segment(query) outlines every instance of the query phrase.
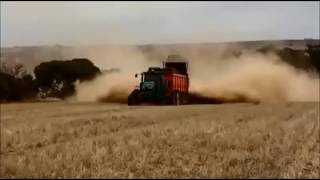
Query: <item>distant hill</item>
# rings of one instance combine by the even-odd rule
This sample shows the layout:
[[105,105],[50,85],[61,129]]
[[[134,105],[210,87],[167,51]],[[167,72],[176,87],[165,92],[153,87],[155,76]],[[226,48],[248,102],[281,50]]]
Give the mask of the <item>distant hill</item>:
[[303,40],[278,40],[256,41],[227,42],[223,43],[190,43],[168,44],[151,44],[131,46],[127,45],[109,45],[77,46],[73,47],[67,46],[47,46],[25,47],[19,47],[1,48],[1,60],[6,61],[18,61],[24,64],[27,68],[29,72],[32,72],[34,67],[40,63],[45,61],[78,58],[90,58],[94,63],[103,68],[118,68],[113,66],[115,61],[123,61],[136,58],[143,58],[152,61],[159,61],[165,59],[169,53],[178,53],[188,58],[194,59],[200,57],[205,60],[210,60],[220,53],[226,53],[222,56],[227,56],[242,49],[256,49],[264,47],[272,47],[277,49],[281,49],[287,47],[294,49],[305,49],[307,44],[312,44],[319,43],[319,40],[311,39],[305,39]]

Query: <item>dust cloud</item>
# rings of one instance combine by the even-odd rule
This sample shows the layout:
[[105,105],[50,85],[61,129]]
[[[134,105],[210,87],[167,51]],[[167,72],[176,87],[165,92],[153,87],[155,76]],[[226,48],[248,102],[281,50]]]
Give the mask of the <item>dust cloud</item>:
[[79,51],[88,57],[101,69],[104,70],[108,68],[118,69],[120,71],[108,72],[104,72],[93,80],[88,82],[81,82],[83,83],[76,82],[76,94],[68,100],[73,100],[83,102],[113,102],[126,103],[128,94],[138,85],[140,78],[141,77],[135,78],[135,73],[140,73],[150,66],[158,66],[160,65],[154,62],[147,61],[143,54],[134,47],[126,46],[120,46],[118,47],[111,47],[105,52],[85,49],[78,50],[72,54],[79,54]]
[[199,65],[195,64],[190,75],[191,83],[190,91],[201,96],[214,99],[214,100],[224,102],[282,102],[293,101],[319,101],[319,77],[314,73],[309,73],[295,69],[294,67],[283,62],[276,55],[272,54],[265,55],[249,52],[245,52],[239,58],[224,59],[219,62],[223,61],[226,63],[216,65],[215,70],[209,66]]
[[[273,54],[264,55],[259,53],[244,50],[240,56],[234,56],[226,57],[222,56],[225,50],[221,49],[215,55],[210,57],[193,51],[178,52],[189,60],[190,92],[196,101],[201,101],[199,97],[203,99],[212,100],[209,102],[277,102],[300,101],[319,101],[319,78],[316,74],[298,70],[292,66],[285,63],[277,56]],[[151,66],[161,66],[162,59],[155,61],[150,61],[144,56],[142,52],[133,47],[116,48],[104,53],[94,53],[88,56],[91,60],[100,59],[105,59],[97,64],[100,68],[105,67],[119,68],[121,72],[107,73],[102,74],[92,81],[80,83],[76,83],[76,95],[72,98],[77,101],[81,101],[96,102],[96,101],[125,103],[129,94],[139,82],[139,78],[134,78],[134,74],[142,72]],[[167,56],[167,54],[161,56]]]

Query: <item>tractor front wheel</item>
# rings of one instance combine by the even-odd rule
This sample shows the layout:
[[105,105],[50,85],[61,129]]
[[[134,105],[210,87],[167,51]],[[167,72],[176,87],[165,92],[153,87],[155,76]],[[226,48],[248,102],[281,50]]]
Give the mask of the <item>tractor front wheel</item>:
[[141,92],[138,90],[134,90],[128,97],[128,105],[130,106],[135,105],[139,105],[141,101],[141,97],[139,96],[141,96]]

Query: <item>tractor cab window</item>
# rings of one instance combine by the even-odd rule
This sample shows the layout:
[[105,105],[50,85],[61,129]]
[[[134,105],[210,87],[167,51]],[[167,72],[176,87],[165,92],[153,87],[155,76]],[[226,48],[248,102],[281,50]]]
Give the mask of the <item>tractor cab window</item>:
[[143,81],[147,82],[154,81],[158,80],[159,76],[158,75],[146,73],[144,77],[144,80]]
[[152,90],[154,88],[155,84],[153,81],[145,81],[147,82],[143,82],[142,86],[142,90]]

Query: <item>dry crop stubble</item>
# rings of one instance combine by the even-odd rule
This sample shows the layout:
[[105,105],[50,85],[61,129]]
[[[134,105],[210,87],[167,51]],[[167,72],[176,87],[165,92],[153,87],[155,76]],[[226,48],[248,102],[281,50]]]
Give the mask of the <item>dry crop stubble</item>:
[[[3,105],[1,135],[1,162],[1,178],[121,178],[125,177],[142,178],[272,178],[319,178],[319,165],[319,103],[264,103],[257,105],[252,104],[190,105],[177,107],[161,106],[151,106],[129,107],[124,105],[100,103],[74,103],[61,102],[57,103],[43,103],[9,104]],[[31,115],[30,111],[38,111]]]

